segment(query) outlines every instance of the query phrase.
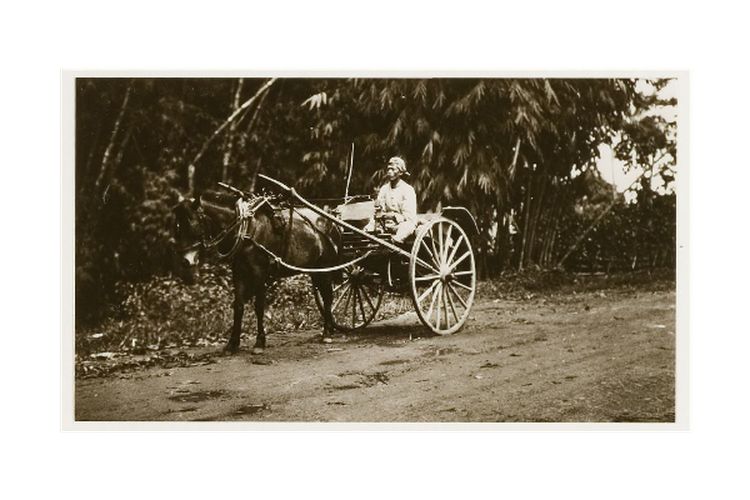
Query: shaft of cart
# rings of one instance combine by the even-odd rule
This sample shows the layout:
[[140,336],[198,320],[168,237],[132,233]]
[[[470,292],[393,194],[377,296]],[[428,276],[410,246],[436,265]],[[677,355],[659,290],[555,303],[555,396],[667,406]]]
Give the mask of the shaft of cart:
[[[411,259],[413,254],[391,243],[369,233],[332,215],[319,207],[309,202],[303,197],[297,193],[295,189],[277,180],[261,174],[257,174],[260,178],[274,185],[284,192],[295,198],[308,208],[336,224],[364,237],[404,257]],[[417,263],[425,268],[433,271],[439,273],[432,265],[420,258],[416,257]]]

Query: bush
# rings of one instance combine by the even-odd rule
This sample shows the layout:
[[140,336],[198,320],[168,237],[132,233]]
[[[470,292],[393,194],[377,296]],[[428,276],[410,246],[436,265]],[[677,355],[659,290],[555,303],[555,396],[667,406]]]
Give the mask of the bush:
[[[580,271],[616,271],[654,269],[659,268],[676,269],[676,194],[644,197],[638,203],[628,204],[620,203],[594,227],[565,263],[566,269]],[[560,232],[560,248],[567,248],[604,208],[600,206],[593,209],[590,208],[568,219]]]
[[[94,352],[112,351],[137,352],[167,348],[209,345],[220,345],[227,341],[233,320],[233,287],[229,269],[223,266],[203,267],[198,283],[192,286],[185,285],[181,280],[170,277],[155,278],[147,282],[135,284],[124,283],[117,286],[119,302],[111,318],[95,327],[78,328],[76,334],[76,350],[78,356],[87,356]],[[265,327],[267,334],[306,329],[322,329],[322,318],[315,302],[310,278],[304,274],[277,281],[267,292]],[[395,316],[411,309],[411,303],[407,297],[389,294],[384,298],[377,319]],[[252,301],[246,305],[243,324],[243,336],[256,335],[256,320]]]
[[659,291],[675,289],[675,270],[667,269],[646,270],[635,272],[624,272],[607,274],[603,273],[576,273],[558,270],[531,269],[520,272],[506,272],[496,278],[479,283],[477,292],[477,296],[487,299],[498,298],[509,300],[522,300],[541,295],[570,294],[592,292],[614,289]]
[[147,282],[134,284],[126,283],[117,285],[116,294],[121,300],[114,310],[113,316],[95,328],[79,328],[76,334],[76,351],[79,356],[84,356],[94,351],[138,351],[145,348],[158,349],[165,347],[199,345],[217,341],[224,336],[224,325],[231,320],[231,294],[222,277],[212,274],[204,274],[196,286],[190,288],[172,277],[155,278]]

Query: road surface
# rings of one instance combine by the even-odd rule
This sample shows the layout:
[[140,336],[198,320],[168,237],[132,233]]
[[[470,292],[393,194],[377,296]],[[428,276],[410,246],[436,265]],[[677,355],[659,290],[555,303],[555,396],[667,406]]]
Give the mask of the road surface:
[[450,336],[430,336],[412,313],[371,326],[362,331],[335,338],[332,344],[318,343],[315,331],[270,334],[265,354],[251,355],[251,340],[243,339],[243,349],[235,356],[222,356],[219,347],[190,350],[183,366],[157,366],[75,380],[75,421],[228,421],[299,422],[675,422],[675,295],[673,291],[607,290],[603,292],[558,295],[514,301],[479,298],[463,331]]

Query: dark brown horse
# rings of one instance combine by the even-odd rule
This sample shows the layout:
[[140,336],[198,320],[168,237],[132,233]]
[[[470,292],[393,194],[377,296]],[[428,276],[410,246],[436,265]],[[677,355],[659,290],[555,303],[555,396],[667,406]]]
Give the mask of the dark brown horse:
[[[267,288],[278,278],[299,273],[276,261],[274,255],[280,257],[288,265],[307,269],[328,267],[337,264],[341,233],[336,226],[309,210],[282,206],[274,206],[269,198],[261,196],[247,198],[241,206],[215,196],[210,198],[207,193],[206,198],[182,199],[174,209],[176,242],[178,250],[178,274],[187,284],[195,283],[201,255],[212,250],[229,261],[233,272],[234,294],[234,318],[230,338],[224,350],[234,354],[239,348],[243,314],[245,303],[254,297],[257,322],[257,338],[252,353],[261,353],[266,347],[264,320],[265,297]],[[324,307],[324,320],[323,341],[328,342],[333,328],[331,311],[332,297],[332,275],[325,273],[311,273],[313,284],[322,296]],[[239,216],[240,211],[244,211],[244,217]]]

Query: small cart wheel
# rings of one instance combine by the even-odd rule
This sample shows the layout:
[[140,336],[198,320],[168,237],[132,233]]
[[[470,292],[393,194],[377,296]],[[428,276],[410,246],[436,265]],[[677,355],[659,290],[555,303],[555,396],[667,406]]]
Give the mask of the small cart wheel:
[[[332,307],[333,325],[336,330],[342,332],[348,332],[365,327],[373,321],[380,307],[385,290],[382,284],[377,280],[375,275],[359,265],[355,264],[344,269],[339,278],[333,280],[333,300]],[[324,314],[323,302],[318,290],[314,289],[315,300],[320,312]]]
[[429,222],[418,231],[412,247],[409,269],[409,276],[412,300],[416,311],[422,323],[434,333],[442,335],[451,334],[459,330],[467,320],[472,306],[476,290],[476,271],[474,255],[468,236],[460,225],[452,220],[441,217]]

